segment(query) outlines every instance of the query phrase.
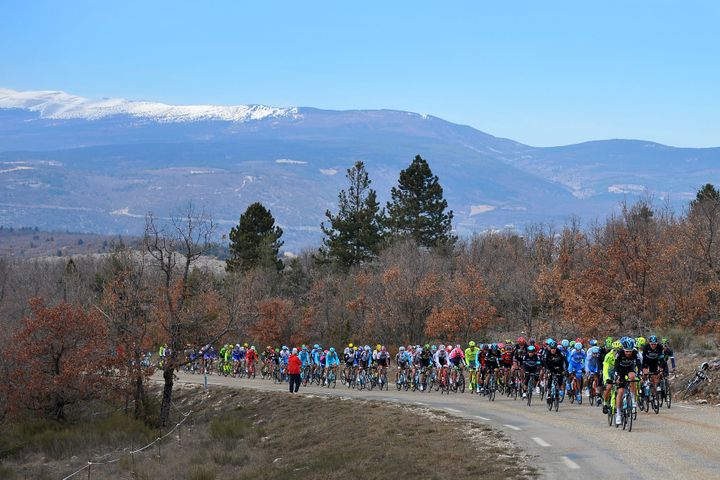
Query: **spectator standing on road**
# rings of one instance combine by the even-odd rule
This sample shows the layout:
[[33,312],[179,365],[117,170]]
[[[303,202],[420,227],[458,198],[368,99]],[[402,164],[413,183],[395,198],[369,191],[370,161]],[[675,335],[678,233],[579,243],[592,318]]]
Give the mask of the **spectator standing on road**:
[[301,379],[301,374],[302,362],[299,357],[297,348],[293,348],[292,352],[288,360],[289,389],[290,393],[297,393],[299,388]]

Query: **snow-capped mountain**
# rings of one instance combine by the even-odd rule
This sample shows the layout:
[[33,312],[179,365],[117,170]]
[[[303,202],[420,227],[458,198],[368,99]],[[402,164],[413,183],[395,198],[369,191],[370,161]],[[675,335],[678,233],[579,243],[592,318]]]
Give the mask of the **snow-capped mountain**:
[[59,91],[37,91],[19,92],[14,90],[0,88],[0,108],[9,109],[22,109],[39,113],[41,119],[75,119],[96,120],[111,116],[124,115],[162,122],[226,121],[239,122],[284,117],[297,118],[299,114],[296,108],[277,108],[261,105],[216,106],[212,105],[170,105],[161,103],[140,101],[131,101],[119,98],[93,100]]
[[597,141],[552,148],[536,148],[427,115],[387,110],[330,111],[304,107],[295,108],[198,106],[186,107],[122,100],[90,100],[60,92],[20,92],[0,89],[0,224],[111,233],[140,233],[146,211],[165,217],[190,200],[210,210],[225,233],[249,204],[259,200],[269,207],[285,231],[286,247],[291,250],[318,245],[325,210],[335,208],[338,190],[347,184],[343,173],[357,160],[364,160],[380,200],[386,200],[400,173],[418,153],[427,159],[440,180],[455,218],[454,227],[461,236],[489,229],[518,228],[537,222],[561,224],[572,214],[591,221],[617,210],[620,201],[648,195],[681,211],[701,184],[720,183],[720,148],[677,148],[644,141],[617,140]]

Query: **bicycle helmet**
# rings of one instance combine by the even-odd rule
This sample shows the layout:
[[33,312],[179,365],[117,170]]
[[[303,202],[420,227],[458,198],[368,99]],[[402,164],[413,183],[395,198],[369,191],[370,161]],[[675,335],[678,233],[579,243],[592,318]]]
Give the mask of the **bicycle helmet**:
[[639,348],[640,348],[644,347],[646,343],[647,343],[645,338],[641,336],[642,337],[638,337],[635,342]]
[[600,348],[596,346],[595,346],[591,348],[590,351],[592,355],[599,355],[600,351]]
[[254,346],[249,347],[252,349],[250,350],[256,351],[256,347]]
[[434,352],[437,351],[437,347],[436,345],[432,345],[431,350],[432,351]]
[[235,347],[236,348],[240,349],[238,348],[240,348],[240,344],[236,344]]
[[596,341],[598,340],[592,339],[589,341],[589,345],[594,347],[595,346],[596,346],[598,342]]
[[426,350],[429,350],[430,348],[430,344],[426,343],[424,346],[425,351]]
[[630,351],[634,350],[635,346],[635,342],[634,339],[630,338],[625,338],[621,343],[624,351]]
[[469,343],[469,347],[471,348],[476,346],[474,345],[476,345],[474,341],[470,341]]
[[246,348],[248,348],[248,343],[244,343],[244,345],[242,345]]
[[523,345],[526,343],[526,339],[522,336],[518,338],[517,341],[518,344]]
[[536,342],[535,338],[530,338],[528,342],[530,346],[531,345],[535,345],[536,343]]
[[618,351],[622,348],[622,345],[620,341],[618,340],[616,340],[612,342],[611,346],[613,350]]
[[551,338],[550,337],[547,341],[548,347],[552,349],[557,348],[557,344],[556,341]]
[[574,345],[574,349],[578,351],[582,350],[583,344],[579,342],[576,342]]
[[498,345],[497,343],[493,343],[491,346],[492,351],[493,350],[497,350],[498,349]]
[[578,337],[575,341],[575,343],[579,343],[583,344],[584,343],[582,338]]
[[400,352],[404,352],[405,351],[405,347],[404,346],[400,346],[399,349]]
[[653,335],[651,335],[648,339],[648,343],[652,344],[656,344],[658,343],[658,339],[657,336]]
[[570,344],[569,340],[565,339],[563,339],[561,343],[562,347],[564,348],[568,348]]
[[445,349],[445,345],[444,344],[440,344],[438,348],[441,350],[444,350]]
[[348,344],[348,348],[353,348],[353,346],[354,346],[352,342]]
[[329,351],[332,353],[336,352],[335,351],[335,348],[334,347],[330,347]]
[[489,345],[487,344],[482,344],[482,350],[487,350],[489,349]]
[[379,344],[376,345],[376,350],[380,350],[381,349],[381,345]]
[[703,371],[708,369],[709,367],[709,363],[707,362],[703,362],[700,366],[700,370],[702,370]]
[[534,353],[536,349],[537,348],[533,345],[529,345],[527,349],[528,353],[532,352]]

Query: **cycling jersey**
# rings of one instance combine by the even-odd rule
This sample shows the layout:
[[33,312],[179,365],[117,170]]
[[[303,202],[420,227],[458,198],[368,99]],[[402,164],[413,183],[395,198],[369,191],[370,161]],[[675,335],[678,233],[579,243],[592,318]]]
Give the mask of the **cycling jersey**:
[[569,372],[582,375],[584,369],[585,363],[586,355],[584,350],[576,350],[572,348],[568,356],[568,370]]
[[[241,360],[240,356],[240,352],[239,349],[235,348],[237,349],[233,349],[231,353],[233,362],[234,361],[239,361]],[[266,353],[266,356],[270,354],[268,353]]]
[[477,368],[478,364],[477,359],[477,354],[480,348],[474,347],[465,349],[465,358],[467,362],[469,368]]
[[410,362],[411,357],[407,351],[401,351],[403,352],[398,352],[398,353],[395,360],[397,365],[401,367],[406,367]]
[[441,350],[438,350],[434,357],[434,359],[436,366],[441,367],[445,366],[448,362],[448,353],[443,349],[439,349]]
[[611,349],[605,356],[603,362],[603,377],[606,383],[611,383],[613,379],[615,368],[615,352]]
[[531,355],[527,354],[522,360],[520,364],[526,373],[537,373],[541,367],[542,363],[540,359],[537,355]]
[[418,358],[418,362],[420,366],[426,368],[431,366],[433,361],[431,352],[427,350],[423,350],[420,354],[420,355],[415,356]]
[[247,362],[249,363],[253,363],[256,359],[256,352],[252,350],[248,350],[246,356]]
[[346,347],[343,354],[343,358],[346,364],[346,366],[350,367],[353,365],[354,361],[354,354],[353,350],[348,347]]
[[321,357],[323,353],[321,349],[313,349],[311,352],[311,356],[312,360],[315,365],[321,365]]
[[463,350],[460,348],[454,348],[449,355],[450,362],[455,366],[461,366],[465,364],[465,356]]
[[585,371],[589,373],[599,373],[601,365],[601,358],[599,354],[597,355],[590,354],[586,356],[585,365]]
[[506,350],[507,351],[502,352],[500,359],[500,365],[506,368],[512,367],[514,355],[514,353],[510,351]]
[[378,365],[385,367],[389,366],[390,358],[390,354],[386,351],[380,351],[378,353],[376,361],[377,361]]
[[514,348],[512,354],[512,361],[519,364],[521,363],[523,359],[526,355],[527,349],[526,351],[526,346],[518,344]]
[[664,357],[664,351],[662,347],[658,344],[654,349],[647,343],[643,348],[642,363],[642,367],[648,369],[650,374],[654,374],[658,373],[658,369]]
[[561,374],[565,372],[567,368],[568,364],[567,359],[563,353],[558,350],[554,353],[551,351],[549,351],[546,356],[544,362],[544,367],[551,373],[557,374]]
[[328,368],[329,367],[339,365],[339,358],[336,352],[331,352],[326,355],[325,356],[325,362]]
[[674,353],[671,348],[666,346],[663,350],[662,368],[663,368],[665,374],[669,374],[668,363],[670,359],[673,370],[676,368]]
[[485,367],[491,369],[498,368],[500,360],[501,352],[498,350],[489,349],[485,355]]
[[306,350],[301,350],[301,351],[298,356],[302,363],[302,367],[305,367],[311,364],[312,360],[311,359],[310,353]]
[[620,376],[621,382],[626,375],[632,372],[635,372],[642,367],[638,354],[638,350],[634,349],[631,355],[627,356],[624,351],[620,351],[615,356],[615,373]]

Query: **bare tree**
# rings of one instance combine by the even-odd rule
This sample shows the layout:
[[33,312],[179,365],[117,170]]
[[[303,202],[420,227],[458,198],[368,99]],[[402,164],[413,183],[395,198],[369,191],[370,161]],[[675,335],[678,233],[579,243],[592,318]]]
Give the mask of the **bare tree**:
[[[238,320],[236,315],[222,315],[218,293],[210,290],[191,291],[188,280],[192,270],[202,255],[211,248],[216,226],[211,216],[189,204],[184,211],[163,223],[152,214],[147,215],[143,244],[145,250],[154,260],[159,268],[161,285],[158,289],[162,299],[157,307],[157,316],[170,351],[164,362],[163,369],[164,386],[160,414],[161,423],[166,425],[170,412],[175,371],[188,361],[180,355],[186,345],[200,345],[211,344],[231,330],[233,322]],[[200,297],[197,302],[188,301],[195,296]]]

